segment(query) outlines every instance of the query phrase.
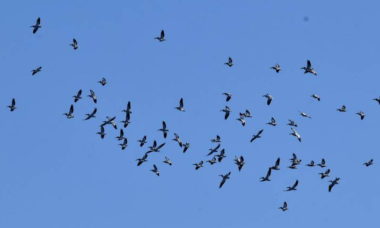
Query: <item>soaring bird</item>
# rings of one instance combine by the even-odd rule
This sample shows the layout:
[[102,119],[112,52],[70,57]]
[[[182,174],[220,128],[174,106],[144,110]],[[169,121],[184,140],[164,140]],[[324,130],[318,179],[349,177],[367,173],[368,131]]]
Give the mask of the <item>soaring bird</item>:
[[212,155],[214,153],[218,152],[219,147],[220,149],[221,144],[218,144],[216,147],[212,148],[209,149],[210,152],[206,155],[208,156]]
[[220,182],[219,187],[220,188],[223,186],[226,181],[226,180],[230,179],[231,172],[226,173],[228,174],[223,175],[223,174],[218,176],[222,177],[222,181]]
[[161,42],[165,41],[165,34],[164,30],[161,30],[160,36],[154,38]]
[[313,167],[315,166],[315,162],[312,160],[307,164],[306,165],[306,166]]
[[154,140],[153,145],[149,147],[149,151],[147,153],[155,152],[159,152],[161,148],[165,145],[165,143],[159,144],[161,145],[157,146],[158,145],[156,141],[157,140]]
[[183,145],[183,144],[178,134],[176,133],[174,133],[174,137],[173,141],[176,141],[179,145],[181,148]]
[[291,128],[292,132],[291,134],[290,132],[290,135],[295,136],[298,140],[300,143],[302,139],[301,140],[301,135],[293,128]]
[[122,110],[124,112],[131,114],[132,113],[131,108],[131,104],[130,100],[127,104],[127,105],[126,109]]
[[222,149],[219,154],[215,155],[217,157],[218,161],[219,162],[220,162],[226,157],[225,153],[225,149]]
[[262,96],[265,97],[267,100],[266,104],[269,105],[270,105],[273,99],[272,95],[268,94],[266,94]]
[[198,169],[203,167],[203,163],[205,162],[201,161],[198,163],[192,164],[195,166],[195,170],[199,170]]
[[234,65],[233,60],[231,57],[228,57],[228,61],[223,64],[227,65],[228,67],[232,67]]
[[283,211],[284,211],[288,210],[288,206],[286,200],[281,207],[278,208],[281,209]]
[[120,144],[118,145],[120,145],[122,150],[126,149],[127,145],[128,147],[128,142],[127,138],[124,138],[123,142]]
[[343,105],[341,107],[337,109],[337,111],[342,112],[346,112],[346,107],[347,106]]
[[245,118],[252,118],[252,114],[251,113],[247,108],[244,113],[239,113],[240,117]]
[[88,95],[88,97],[92,98],[93,102],[96,103],[97,103],[97,98],[95,92],[92,90],[90,90],[90,95]]
[[129,112],[126,112],[125,119],[119,122],[123,123],[123,127],[125,128],[131,123],[130,120],[131,119],[130,114]]
[[179,106],[174,108],[176,108],[176,109],[182,112],[184,112],[185,111],[184,106],[183,98],[181,98],[179,102]]
[[107,125],[111,125],[115,128],[113,129],[117,129],[117,126],[115,122],[116,116],[112,117],[106,116],[106,120],[105,121],[104,120],[102,124],[103,126]]
[[288,124],[287,125],[295,127],[298,127],[297,123],[294,121],[289,119],[288,122]]
[[41,20],[39,16],[36,21],[35,25],[29,26],[33,28],[33,31],[32,31],[34,35],[38,30],[40,27],[41,29]]
[[307,60],[307,64],[306,67],[304,67],[300,68],[304,70],[304,74],[309,73],[310,73],[316,76],[317,74],[317,73],[313,68],[310,60]]
[[78,49],[79,45],[78,47],[78,43],[76,39],[74,38],[73,37],[72,43],[69,45],[72,46],[74,50]]
[[320,96],[316,94],[313,94],[310,96],[318,101],[322,100],[321,99]]
[[156,165],[154,164],[153,163],[153,168],[154,169],[150,170],[158,176],[160,175],[160,173]]
[[246,126],[246,120],[242,117],[240,117],[235,120],[238,120],[244,128],[245,124]]
[[322,158],[320,163],[318,164],[316,164],[322,168],[325,168],[326,166],[326,162],[324,158]]
[[42,66],[40,66],[36,68],[31,71],[32,72],[32,76],[33,76],[38,73],[42,70]]
[[215,155],[211,160],[207,160],[207,162],[211,165],[215,164],[217,161]]
[[287,188],[288,189],[284,191],[293,191],[298,190],[296,188],[298,185],[299,181],[297,179],[294,184],[292,186],[288,186]]
[[120,141],[125,139],[124,134],[124,133],[123,129],[120,129],[120,131],[119,135],[115,138]]
[[329,177],[330,169],[328,169],[324,172],[318,173],[321,175],[321,179],[324,179],[325,177]]
[[373,165],[373,163],[374,159],[370,159],[370,160],[362,164],[365,165],[367,167]]
[[225,92],[222,94],[226,96],[226,102],[230,101],[231,97],[232,99],[232,94],[230,93]]
[[135,160],[138,161],[137,166],[139,166],[145,162],[147,162],[148,155],[149,154],[145,153],[142,158],[139,158]]
[[182,152],[184,153],[189,149],[190,145],[191,144],[187,142],[183,144],[183,151]]
[[230,114],[231,110],[228,106],[225,106],[225,108],[221,110],[221,111],[225,113],[224,119],[227,120]]
[[277,158],[277,159],[274,166],[271,167],[271,169],[276,170],[280,170],[280,166],[279,168],[280,164],[280,158]]
[[261,134],[263,133],[264,129],[259,130],[255,135],[253,135],[250,141],[251,143],[255,140],[259,138],[261,138]]
[[107,82],[106,78],[102,77],[101,80],[100,80],[97,82],[103,86],[104,86],[108,83]]
[[270,68],[276,71],[276,73],[279,73],[281,70],[281,66],[279,64],[276,64]]
[[292,154],[292,158],[289,160],[293,162],[292,163],[296,164],[294,165],[299,165],[302,161],[302,159],[298,159],[297,155],[294,153]]
[[244,157],[242,156],[238,157],[235,157],[234,161],[237,166],[238,166],[238,170],[240,171],[244,165],[245,164]]
[[165,137],[166,139],[169,130],[167,128],[166,122],[164,121],[162,121],[162,128],[158,130],[161,131],[162,131],[164,139]]
[[16,108],[16,102],[15,98],[13,98],[10,105],[8,106],[7,106],[10,110],[12,113]]
[[360,112],[355,113],[358,115],[359,115],[361,120],[363,120],[365,117],[366,116],[364,112],[360,111]]
[[93,118],[97,117],[95,115],[97,112],[97,108],[93,108],[95,109],[90,113],[86,114],[85,113],[86,117],[84,120],[88,120],[92,118]]
[[138,140],[139,144],[140,142],[140,147],[143,147],[146,142],[147,144],[147,137],[145,134],[142,139]]
[[308,118],[312,118],[310,115],[304,112],[300,112],[300,115],[303,117]]
[[267,172],[265,177],[261,177],[260,181],[262,182],[266,181],[270,181],[270,179],[269,179],[271,174],[271,170],[273,169],[269,168]]
[[72,103],[69,110],[69,112],[63,114],[69,119],[74,118],[73,112],[74,114],[74,107]]
[[265,124],[267,124],[272,126],[276,126],[277,124],[277,122],[274,117],[271,117],[271,121]]
[[82,89],[80,89],[77,93],[77,94],[73,96],[74,98],[74,102],[76,102],[82,98],[81,96],[82,94]]
[[340,184],[339,183],[340,178],[338,177],[333,180],[328,181],[330,182],[330,185],[328,186],[328,190],[330,193],[332,189],[336,184]]
[[100,135],[101,139],[103,139],[104,138],[106,134],[105,131],[104,126],[101,125],[100,127],[100,131],[96,133]]
[[215,135],[217,136],[213,139],[211,139],[211,142],[216,143],[220,143],[221,141],[221,137],[219,135]]
[[162,162],[171,166],[172,166],[173,163],[172,162],[169,158],[165,156],[165,160]]

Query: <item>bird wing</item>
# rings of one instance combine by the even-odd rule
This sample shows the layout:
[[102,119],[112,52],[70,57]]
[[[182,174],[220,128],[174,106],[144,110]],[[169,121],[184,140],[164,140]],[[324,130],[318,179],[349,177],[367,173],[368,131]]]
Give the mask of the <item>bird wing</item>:
[[311,68],[311,61],[309,60],[307,60],[307,68]]
[[279,157],[276,161],[275,166],[279,166],[280,164],[280,159]]
[[36,25],[39,26],[41,22],[41,20],[39,16],[36,21]]
[[15,106],[16,105],[16,101],[14,97],[12,100],[12,106]]
[[183,108],[184,104],[183,99],[182,97],[180,100],[180,107]]
[[70,107],[69,113],[73,113],[74,111],[74,106],[72,104]]
[[163,129],[166,129],[166,122],[164,121],[163,120],[162,125]]

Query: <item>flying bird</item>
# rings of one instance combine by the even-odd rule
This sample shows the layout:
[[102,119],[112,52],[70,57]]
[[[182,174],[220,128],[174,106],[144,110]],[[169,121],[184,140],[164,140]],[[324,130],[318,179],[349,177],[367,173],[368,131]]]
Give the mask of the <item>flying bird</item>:
[[259,138],[261,138],[261,134],[263,133],[264,129],[259,130],[255,135],[253,135],[250,141],[251,143],[255,140]]
[[238,170],[240,171],[244,165],[245,164],[244,157],[242,156],[238,157],[235,157],[234,161],[237,166],[238,166]]
[[119,137],[118,135],[116,138],[116,139],[120,141],[126,139],[124,136],[124,132],[123,129],[120,129]]
[[154,38],[161,42],[165,41],[165,34],[164,30],[161,30],[160,36]]
[[106,120],[105,121],[104,120],[102,124],[103,126],[107,125],[111,125],[115,128],[113,129],[117,129],[117,126],[115,122],[116,116],[112,117],[106,116]]
[[128,112],[126,112],[125,119],[119,122],[123,123],[123,127],[125,128],[131,123],[130,120],[131,116],[130,118],[130,113]]
[[342,112],[346,112],[346,107],[347,106],[343,105],[341,107],[337,109],[337,111]]
[[291,134],[290,132],[290,135],[295,136],[298,140],[300,143],[302,139],[301,140],[301,135],[293,128],[291,128],[292,132]]
[[74,50],[77,50],[79,46],[78,47],[78,43],[76,39],[74,38],[73,37],[72,43],[69,45],[72,46]]
[[127,145],[128,147],[128,142],[127,138],[124,138],[123,142],[120,144],[118,145],[120,145],[122,150],[126,149]]
[[226,157],[225,153],[225,149],[222,149],[220,152],[220,154],[214,155],[217,157],[218,161],[219,162],[220,162]]
[[231,172],[228,173],[224,175],[223,174],[218,176],[222,177],[222,181],[220,182],[219,187],[220,188],[223,186],[226,181],[226,180],[230,179]]
[[279,168],[280,164],[280,158],[277,158],[277,159],[274,166],[271,167],[271,169],[276,170],[280,170],[280,166]]
[[162,131],[164,139],[165,137],[166,139],[169,130],[167,129],[166,122],[164,121],[162,121],[162,128],[158,130],[161,131]]
[[10,110],[12,113],[16,108],[16,102],[15,98],[13,98],[10,105],[8,106],[7,106]]
[[315,162],[312,160],[305,166],[314,167],[315,166]]
[[272,126],[276,126],[277,124],[277,123],[274,117],[271,117],[271,121],[265,124],[267,124]]
[[180,148],[181,146],[182,148],[183,144],[178,134],[176,133],[174,133],[174,137],[176,137],[172,140],[175,141],[179,144]]
[[328,169],[324,172],[318,173],[321,175],[321,179],[324,179],[325,177],[329,177],[330,169]]
[[145,153],[142,158],[139,158],[135,160],[138,161],[137,166],[139,166],[143,164],[145,162],[147,162],[148,155],[149,154]]
[[330,193],[332,189],[336,184],[340,184],[338,183],[340,179],[339,177],[337,178],[336,178],[333,180],[328,181],[330,182],[330,185],[328,186],[328,190]]
[[228,61],[223,64],[227,65],[228,67],[232,67],[234,65],[233,60],[231,57],[228,57]]
[[217,136],[213,139],[211,139],[211,142],[216,143],[220,143],[221,141],[221,137],[219,135],[215,135]]
[[276,64],[270,68],[276,71],[276,73],[279,73],[281,70],[281,66],[279,64]]
[[373,100],[376,101],[380,106],[380,95],[378,98],[374,98]]
[[143,136],[143,138],[137,141],[140,143],[140,147],[141,147],[145,146],[143,145],[147,143],[147,136],[145,136],[147,135]]
[[104,86],[108,83],[107,82],[106,78],[102,77],[102,79],[97,82],[103,86]]
[[101,139],[103,139],[104,138],[106,134],[105,131],[104,126],[101,125],[100,127],[100,131],[96,133],[100,135]]
[[77,93],[77,94],[73,96],[74,98],[74,102],[76,102],[82,98],[81,96],[82,92],[82,89],[80,89]]
[[224,106],[226,107],[220,111],[225,112],[225,114],[224,119],[227,120],[230,114],[231,110],[228,106]]
[[307,60],[307,64],[306,67],[304,67],[300,68],[304,70],[304,74],[309,73],[313,74],[313,75],[317,76],[317,73],[312,66],[311,61],[309,60]]
[[287,125],[295,127],[298,127],[297,123],[294,121],[289,119],[288,122],[288,124]]
[[95,109],[91,112],[92,113],[86,114],[85,113],[86,117],[84,120],[88,120],[92,118],[93,118],[97,117],[95,115],[97,112],[97,108],[93,108]]
[[161,148],[166,144],[164,143],[163,143],[158,146],[156,145],[158,145],[156,141],[157,140],[154,140],[153,145],[148,148],[150,149],[147,153],[155,152],[159,152]]
[[218,148],[219,149],[221,145],[219,143],[216,147],[212,148],[209,149],[210,152],[206,155],[208,156],[212,155],[214,153],[218,152]]
[[271,170],[273,169],[269,168],[267,172],[265,177],[261,177],[261,180],[259,181],[263,182],[266,181],[270,181],[270,179],[269,179],[271,174]]
[[75,118],[74,117],[73,113],[74,111],[74,107],[72,103],[69,110],[69,112],[63,114],[67,117],[67,119]]
[[42,70],[42,66],[40,66],[36,68],[31,71],[32,72],[32,76],[33,76],[38,73]]
[[310,115],[304,112],[300,112],[300,115],[303,117],[308,118],[312,118]]
[[265,97],[267,100],[266,104],[269,106],[271,103],[273,99],[272,95],[268,94],[266,94],[262,96]]
[[244,118],[240,117],[235,120],[238,120],[244,128],[245,124],[246,126],[246,122]]
[[322,158],[320,163],[318,164],[316,164],[322,168],[325,168],[326,166],[326,162],[324,158]]
[[176,108],[176,109],[182,112],[184,112],[185,111],[184,106],[183,98],[181,98],[179,102],[179,106],[174,108]]
[[232,99],[232,94],[230,93],[225,92],[222,94],[226,96],[226,102],[230,101],[231,97]]
[[90,90],[90,95],[88,95],[88,97],[92,98],[93,102],[96,103],[97,103],[97,98],[95,92],[92,90]]
[[41,28],[41,21],[40,17],[38,17],[35,24],[31,26],[29,26],[33,28],[33,34],[35,34],[38,30],[39,29]]
[[297,179],[294,184],[292,186],[288,186],[287,188],[288,189],[284,191],[293,191],[298,190],[296,188],[298,185],[299,181]]
[[365,117],[366,116],[364,112],[360,111],[361,112],[355,113],[360,116],[360,118],[362,121]]
[[190,143],[186,142],[187,143],[183,144],[183,151],[182,152],[184,153],[189,149],[190,145]]
[[313,94],[310,96],[318,101],[320,101],[320,96],[316,94]]
[[217,163],[217,161],[215,155],[212,159],[207,161],[210,165],[212,165],[216,163]]
[[198,163],[192,164],[195,166],[195,170],[197,170],[203,167],[203,163],[205,162],[201,161]]
[[281,207],[278,208],[281,209],[284,213],[284,211],[288,210],[288,206],[286,200]]
[[160,176],[160,173],[156,165],[154,163],[153,168],[154,169],[150,170],[158,176]]
[[367,167],[368,167],[372,165],[373,165],[373,163],[374,159],[370,159],[370,160],[362,164],[365,165]]
[[169,158],[165,156],[165,160],[162,162],[171,166],[172,166],[173,163],[172,162]]
[[131,108],[131,104],[130,100],[127,104],[127,108],[121,111],[128,113],[129,114],[131,114],[132,113]]

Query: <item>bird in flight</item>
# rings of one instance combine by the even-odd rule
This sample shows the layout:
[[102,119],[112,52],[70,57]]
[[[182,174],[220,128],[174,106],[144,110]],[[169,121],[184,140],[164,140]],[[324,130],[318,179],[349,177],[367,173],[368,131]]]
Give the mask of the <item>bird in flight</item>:
[[127,108],[121,111],[128,113],[129,114],[131,114],[132,113],[131,108],[131,104],[130,100],[127,104]]
[[266,104],[269,106],[271,103],[273,99],[272,95],[268,94],[266,94],[262,96],[265,97],[267,100]]
[[158,145],[155,139],[153,142],[153,145],[148,148],[150,149],[147,153],[155,152],[159,152],[161,148],[166,144],[164,143],[163,143],[158,146],[156,145]]
[[315,162],[312,160],[307,164],[306,165],[306,166],[313,167],[315,166]]
[[130,120],[130,113],[128,112],[126,112],[125,119],[119,122],[123,123],[123,127],[125,128],[131,123]]
[[259,181],[263,182],[266,181],[270,181],[270,179],[269,179],[271,174],[271,170],[273,169],[269,168],[266,174],[266,176],[260,178],[262,179]]
[[245,163],[244,158],[245,157],[241,156],[239,157],[235,157],[234,161],[237,166],[238,166],[238,169],[240,172]]
[[32,31],[34,35],[41,27],[41,21],[40,17],[38,17],[34,25],[30,26],[33,28],[33,31]]
[[10,105],[8,106],[7,106],[10,110],[12,113],[16,108],[16,102],[15,98],[13,98]]
[[106,135],[105,130],[103,125],[100,126],[100,131],[96,133],[100,135],[101,139],[104,139],[105,135]]
[[211,160],[207,160],[207,162],[211,165],[215,164],[217,162],[216,157],[215,155]]
[[82,92],[82,89],[80,89],[77,93],[77,94],[73,96],[74,98],[74,102],[76,102],[82,98],[81,96]]
[[74,107],[72,103],[69,110],[69,112],[63,114],[67,117],[67,119],[75,118],[74,117],[73,113],[74,111]]
[[332,189],[335,185],[339,184],[339,182],[340,178],[338,177],[333,180],[328,181],[330,182],[330,185],[328,186],[328,190],[330,193]]
[[181,98],[179,102],[179,106],[174,108],[176,108],[176,109],[182,112],[184,112],[185,111],[184,106],[183,98]]
[[320,163],[318,164],[316,164],[322,168],[325,168],[326,166],[326,162],[324,158],[322,158]]
[[359,116],[362,121],[365,117],[366,116],[364,112],[360,111],[360,112],[355,113],[358,115],[359,115]]
[[280,164],[280,158],[277,158],[277,159],[274,166],[271,167],[271,169],[276,170],[280,170],[280,166],[279,168]]
[[190,145],[191,144],[187,142],[183,144],[183,151],[182,152],[184,153],[189,149]]
[[172,162],[169,158],[165,156],[165,160],[162,162],[171,166],[172,166],[173,163]]
[[226,102],[230,101],[231,97],[232,99],[232,94],[230,93],[225,92],[222,94],[226,96],[226,100],[225,98]]
[[160,176],[160,173],[156,165],[154,163],[153,168],[154,169],[150,170],[158,176]]
[[301,135],[293,128],[291,128],[292,132],[292,133],[289,134],[297,138],[300,143],[302,139],[301,140]]
[[107,82],[106,78],[102,77],[102,79],[97,82],[103,86],[104,86],[108,83]]
[[379,97],[372,99],[375,101],[380,105],[380,95]]
[[192,164],[195,166],[195,170],[197,170],[203,167],[203,163],[205,162],[201,161],[198,163]]
[[317,73],[312,66],[311,61],[309,60],[307,60],[307,64],[306,67],[304,67],[300,68],[304,70],[304,74],[309,73],[313,74],[313,75],[317,76]]
[[92,118],[93,118],[97,117],[95,115],[97,111],[97,108],[93,108],[95,109],[91,112],[92,113],[86,114],[85,113],[86,117],[84,120],[88,120]]
[[222,149],[220,152],[220,154],[214,155],[217,157],[218,161],[219,162],[220,162],[226,157],[225,153],[225,149]]
[[115,138],[120,141],[126,139],[124,136],[124,132],[123,129],[120,129],[120,131],[119,135]]
[[162,131],[164,139],[165,137],[166,139],[169,130],[167,129],[166,122],[164,121],[162,121],[162,128],[158,130],[161,131]]
[[90,97],[96,105],[97,101],[97,98],[95,92],[92,90],[90,90],[90,95],[87,96]]
[[73,37],[72,43],[69,45],[72,46],[74,50],[77,50],[79,46],[78,47],[78,43],[76,39],[74,38]]
[[216,143],[220,143],[221,141],[221,137],[219,135],[215,135],[217,136],[213,139],[211,139],[211,142]]
[[287,188],[288,189],[284,191],[293,191],[298,190],[296,188],[298,185],[299,181],[297,179],[294,184],[292,186],[288,186]]
[[284,211],[288,210],[288,206],[286,200],[281,207],[278,208],[281,209],[283,211]]
[[261,134],[263,133],[264,129],[259,130],[255,135],[253,135],[250,141],[251,143],[255,140],[259,138],[261,138]]
[[228,67],[232,67],[234,65],[233,60],[231,57],[228,57],[228,61],[223,64],[227,65]]
[[370,160],[362,164],[365,165],[367,167],[371,166],[372,164],[373,166],[373,161],[375,160],[371,159]]
[[135,160],[138,161],[137,166],[139,166],[145,162],[147,162],[148,155],[149,154],[145,153],[142,158],[139,158]]
[[312,118],[310,115],[304,112],[300,112],[300,115],[305,118]]
[[32,70],[32,76],[33,76],[38,73],[42,70],[42,67],[40,66]]
[[225,106],[225,108],[221,110],[221,111],[225,113],[224,119],[227,120],[230,114],[231,110],[228,106]]
[[176,133],[174,133],[174,137],[173,141],[177,142],[181,148],[183,145],[183,144],[178,134]]
[[219,147],[220,149],[221,144],[219,144],[215,147],[208,150],[211,151],[206,155],[208,156],[212,155],[214,153],[218,152]]
[[321,179],[324,179],[325,177],[329,177],[330,169],[328,169],[324,172],[318,173],[321,175]]
[[118,145],[120,145],[122,150],[126,149],[128,145],[128,141],[127,138],[124,138],[123,142]]
[[337,109],[337,111],[342,112],[346,112],[346,107],[347,106],[343,105],[341,107]]
[[288,122],[288,124],[287,125],[295,127],[298,127],[297,123],[294,121],[289,119]]
[[276,126],[277,124],[277,123],[274,117],[271,117],[271,121],[265,124],[267,124],[272,126]]
[[275,65],[270,68],[274,70],[275,70],[276,73],[279,73],[281,70],[281,66],[279,64],[275,64]]
[[115,128],[113,129],[117,129],[117,126],[115,122],[116,116],[112,117],[106,116],[106,119],[107,120],[103,121],[102,126],[109,125],[111,125]]
[[235,120],[238,120],[244,128],[245,124],[246,126],[246,119],[245,121],[244,117],[240,117]]
[[311,96],[312,98],[318,100],[316,101],[320,101],[320,99],[321,99],[319,95],[315,94],[312,94]]
[[225,184],[226,180],[230,179],[231,172],[226,173],[228,174],[223,175],[223,174],[218,176],[222,177],[222,179],[219,185],[219,189],[220,188]]
[[145,146],[143,145],[147,143],[147,136],[145,136],[147,135],[143,136],[143,138],[137,141],[140,143],[140,147],[141,147]]
[[165,40],[165,34],[164,30],[161,30],[160,36],[154,38],[156,39],[160,42],[166,41]]

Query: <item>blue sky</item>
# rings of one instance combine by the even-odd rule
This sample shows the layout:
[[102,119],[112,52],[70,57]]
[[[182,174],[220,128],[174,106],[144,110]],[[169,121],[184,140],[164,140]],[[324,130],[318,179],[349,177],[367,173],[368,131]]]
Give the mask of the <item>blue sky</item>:
[[[14,228],[29,227],[51,228],[76,227],[238,227],[271,227],[290,224],[294,227],[373,226],[378,215],[380,182],[376,162],[380,159],[377,153],[380,106],[372,99],[380,95],[377,71],[379,58],[378,1],[279,1],[197,1],[37,1],[9,1],[0,8],[1,43],[0,60],[2,79],[0,94],[1,131],[0,160],[0,227]],[[132,102],[132,124],[124,131],[130,142],[127,150],[121,150],[116,139],[117,132],[107,127],[107,137],[102,141],[96,133],[106,116],[116,116],[119,122],[124,116],[122,112],[128,101]],[[205,159],[209,148],[213,146],[209,140],[217,134],[221,135],[227,156],[223,162],[195,171],[192,164]],[[147,148],[140,149],[136,141],[147,134],[149,146],[154,139],[167,143],[161,153],[150,156],[148,162],[137,168],[135,160],[143,155]],[[341,180],[331,193],[327,192],[328,180],[319,179],[320,167],[310,168],[303,166],[311,159],[319,162],[324,157],[332,171],[330,179],[341,176]],[[75,118],[68,120],[62,115],[73,102],[72,97],[79,89],[83,89],[85,97],[75,105]],[[281,171],[272,171],[272,182],[260,183],[259,179],[278,157],[282,157]],[[226,105],[222,92],[231,92],[233,97],[229,104],[232,110],[230,119],[225,121],[220,110]],[[289,135],[288,119],[295,119],[303,139],[302,144]],[[172,139],[175,132],[192,145],[184,155]],[[238,113],[248,108],[254,116],[244,128],[236,120]],[[309,58],[319,73],[318,77],[303,74],[301,68]],[[303,161],[298,170],[287,169],[292,152],[296,153]],[[240,173],[233,163],[233,157],[245,156],[246,164]],[[232,170],[231,179],[219,190],[220,175]],[[158,130],[164,119],[170,131],[166,141]],[[30,26],[41,16],[42,28],[33,36]],[[91,112],[94,107],[98,108],[97,118],[83,122],[84,114]],[[186,112],[182,113],[174,109],[181,97],[185,100]],[[94,105],[87,96],[91,88],[98,94],[98,104]],[[251,144],[249,138],[263,127],[263,137]],[[297,179],[301,182],[296,192],[283,192]],[[11,113],[6,107],[14,96],[18,109]],[[79,41],[79,48],[76,52],[68,45],[74,37]],[[277,74],[268,68],[278,62],[284,70]],[[273,105],[267,106],[262,95],[273,94]],[[167,42],[152,39],[165,29]],[[155,163],[162,173],[159,178],[149,171]],[[265,125],[273,115],[280,124],[276,127]],[[236,64],[230,69],[223,64],[230,55]],[[166,154],[175,164],[170,167],[161,162]],[[375,160],[375,166],[366,168],[361,164],[371,158]],[[290,209],[284,213],[277,209],[285,200]],[[313,119],[304,119],[298,115],[300,110],[311,114]],[[109,83],[103,88],[96,82],[105,76]],[[31,70],[39,65],[44,68],[32,78]],[[335,110],[345,103],[348,113],[339,113]],[[355,113],[362,110],[367,116],[362,122]],[[314,93],[321,95],[320,103],[309,97]]]

